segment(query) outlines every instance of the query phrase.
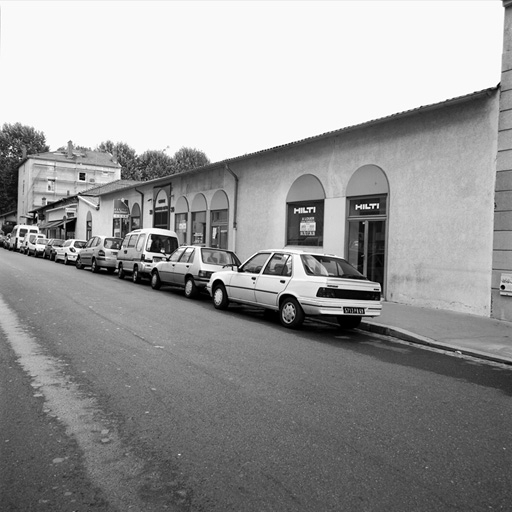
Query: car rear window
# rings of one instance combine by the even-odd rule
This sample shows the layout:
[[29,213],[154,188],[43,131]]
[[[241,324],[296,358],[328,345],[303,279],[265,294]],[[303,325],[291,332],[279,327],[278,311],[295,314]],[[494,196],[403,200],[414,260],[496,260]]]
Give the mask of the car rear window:
[[84,241],[75,241],[74,244],[75,247],[78,248],[84,248],[86,244],[86,242]]
[[119,250],[122,240],[119,238],[106,238],[104,242],[104,247],[107,249]]
[[178,247],[178,242],[176,238],[171,236],[154,234],[150,234],[148,238],[146,246],[146,250],[150,252],[161,253],[162,249],[165,254],[170,254],[174,252]]
[[361,279],[367,279],[344,259],[340,258],[322,255],[311,255],[301,255],[301,258],[306,274],[316,276]]
[[231,264],[235,266],[241,264],[237,261],[232,253],[226,251],[204,248],[201,249],[202,257],[202,261],[208,264],[219,265],[221,266]]

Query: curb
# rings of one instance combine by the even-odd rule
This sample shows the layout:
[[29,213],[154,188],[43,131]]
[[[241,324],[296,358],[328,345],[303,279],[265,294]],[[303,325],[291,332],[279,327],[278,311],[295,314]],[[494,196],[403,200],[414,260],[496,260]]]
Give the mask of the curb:
[[461,354],[477,358],[500,363],[512,366],[512,360],[508,358],[504,358],[488,353],[435,341],[436,340],[419,335],[403,329],[382,324],[369,323],[364,321],[360,324],[359,329],[375,333],[400,339],[405,341]]

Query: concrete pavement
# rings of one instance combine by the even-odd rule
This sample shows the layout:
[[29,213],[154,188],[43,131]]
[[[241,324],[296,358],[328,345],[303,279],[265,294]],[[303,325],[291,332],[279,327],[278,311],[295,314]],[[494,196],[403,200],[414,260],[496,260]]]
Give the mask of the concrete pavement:
[[383,310],[381,316],[373,319],[364,318],[360,328],[368,331],[391,336],[404,340],[460,353],[512,365],[512,323],[478,316],[428,308],[423,308],[388,302],[383,302]]

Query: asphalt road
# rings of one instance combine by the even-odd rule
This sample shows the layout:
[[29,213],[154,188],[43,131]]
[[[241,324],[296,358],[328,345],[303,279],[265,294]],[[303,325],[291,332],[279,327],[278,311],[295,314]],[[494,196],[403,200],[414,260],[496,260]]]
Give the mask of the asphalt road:
[[252,309],[233,307],[225,312],[216,311],[206,297],[193,302],[170,288],[154,291],[147,283],[136,285],[127,280],[0,250],[0,461],[2,510],[201,511],[355,511],[510,510],[512,499],[512,371],[507,367],[450,356],[359,331],[345,332],[328,325],[308,321],[300,332],[289,331]]

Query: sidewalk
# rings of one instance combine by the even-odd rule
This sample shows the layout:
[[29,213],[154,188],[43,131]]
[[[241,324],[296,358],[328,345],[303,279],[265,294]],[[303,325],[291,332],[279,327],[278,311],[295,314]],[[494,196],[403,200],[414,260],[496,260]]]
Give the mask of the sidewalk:
[[452,351],[458,351],[464,354],[512,365],[512,323],[478,316],[433,309],[410,306],[389,302],[383,302],[383,309],[380,317],[363,319],[360,328],[368,331],[391,336],[408,341]]

